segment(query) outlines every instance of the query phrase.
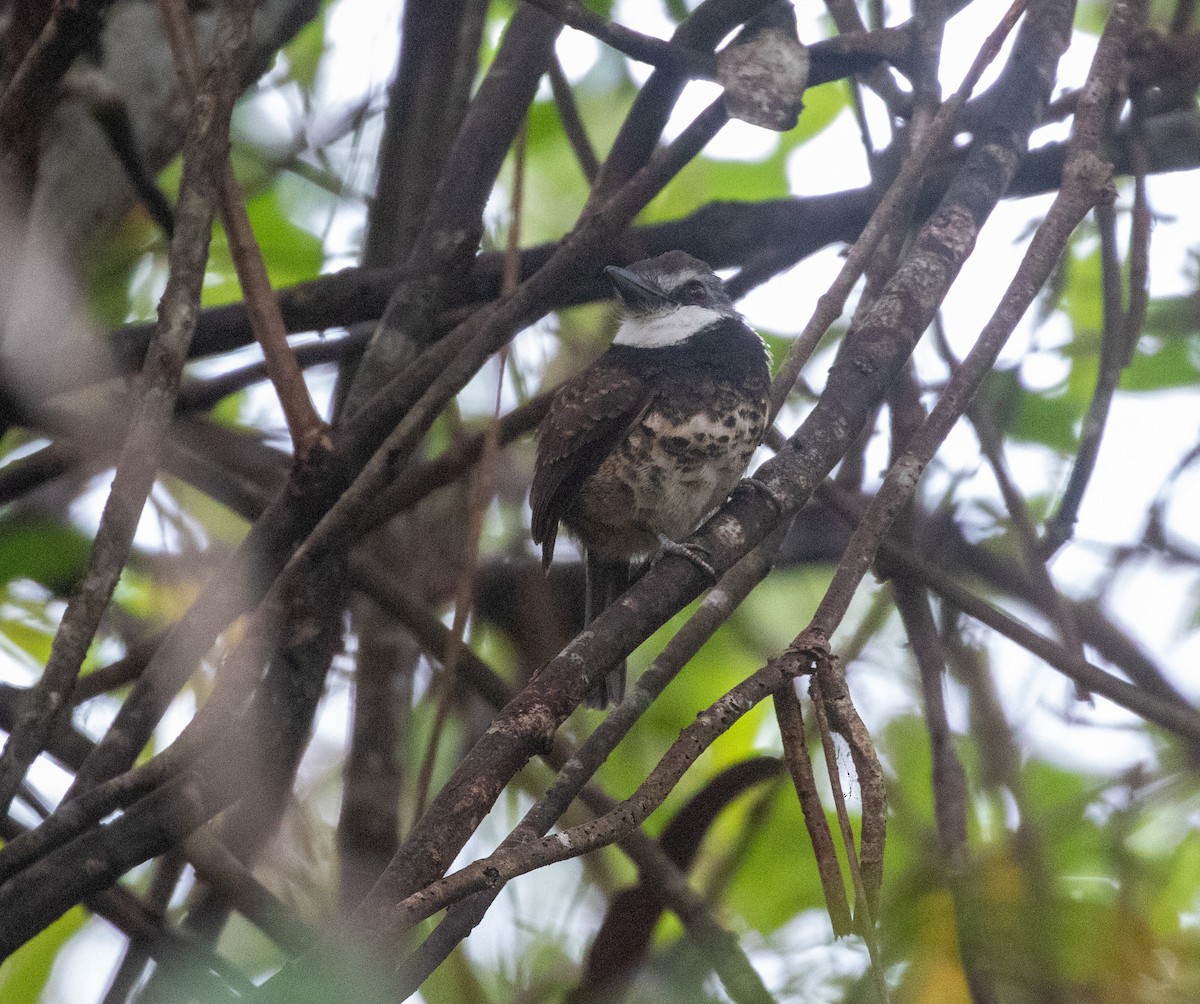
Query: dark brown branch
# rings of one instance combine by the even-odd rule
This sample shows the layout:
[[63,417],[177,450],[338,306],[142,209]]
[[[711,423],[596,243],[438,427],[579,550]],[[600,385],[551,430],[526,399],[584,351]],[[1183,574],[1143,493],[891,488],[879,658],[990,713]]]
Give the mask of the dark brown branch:
[[[557,779],[500,846],[516,846],[544,836],[560,818],[615,747],[639,719],[644,712],[770,570],[778,541],[772,538],[750,553],[728,572],[637,681],[624,701],[608,715],[560,770]],[[415,990],[479,922],[501,890],[499,886],[452,907],[439,925],[408,961],[405,987]],[[503,707],[507,699],[495,705]]]
[[573,0],[528,0],[567,25],[593,36],[605,44],[637,61],[664,68],[691,78],[716,79],[716,64],[712,54],[690,49],[680,43],[667,41],[635,31],[592,12]]
[[[774,200],[757,203],[715,202],[680,220],[630,229],[614,240],[609,253],[613,263],[626,263],[680,248],[718,268],[742,267],[775,249],[770,268],[757,270],[752,283],[735,276],[729,285],[740,295],[830,243],[855,241],[878,202],[878,195],[868,187],[830,195]],[[405,268],[350,268],[277,292],[286,329],[294,333],[351,325],[380,318],[391,292],[414,273]],[[1148,123],[1149,174],[1176,171],[1200,165],[1200,118],[1189,113],[1163,116]],[[190,354],[192,358],[240,349],[254,340],[243,303],[203,309]],[[448,289],[440,328],[447,328],[462,309],[498,297],[503,254],[487,251],[479,255],[469,280]],[[1004,198],[1017,198],[1054,191],[1061,185],[1066,144],[1049,143],[1026,155]],[[112,336],[118,364],[128,370],[140,367],[152,326],[135,324],[117,330]],[[580,277],[557,293],[550,310],[606,298],[610,294],[601,277]],[[551,257],[558,244],[541,244],[522,251],[521,278],[526,280]],[[919,201],[923,208],[939,197],[956,162],[939,165]],[[1127,133],[1114,137],[1114,166],[1118,174],[1129,174],[1131,157]]]
[[[121,1004],[132,992],[150,958],[150,945],[142,939],[130,939],[106,992],[101,1004]],[[148,911],[160,916],[164,915],[178,881],[186,864],[178,854],[169,853],[158,859],[144,900]]]
[[600,166],[575,103],[570,85],[563,71],[560,61],[555,56],[548,69],[548,77],[564,134],[567,138],[583,173],[589,185],[595,180]]
[[350,419],[382,386],[408,365],[414,355],[440,333],[435,326],[448,289],[466,279],[483,233],[483,210],[506,156],[526,116],[540,80],[550,60],[561,24],[537,8],[522,2],[507,25],[499,49],[469,107],[446,157],[446,165],[426,209],[423,224],[409,251],[406,264],[410,277],[393,291],[344,401],[343,414]]
[[193,109],[185,151],[176,236],[170,247],[168,282],[160,312],[161,319],[144,366],[142,394],[124,444],[83,583],[69,603],[53,643],[51,654],[26,714],[19,720],[0,757],[0,813],[6,809],[28,766],[35,760],[69,708],[70,691],[124,566],[143,507],[155,477],[160,446],[174,414],[175,395],[192,333],[204,274],[214,208],[216,175],[228,141],[229,119],[237,87],[236,65],[248,33],[248,10],[224,25],[223,39]]
[[388,928],[405,929],[465,896],[555,862],[566,860],[612,843],[643,822],[673,788],[691,764],[750,709],[797,676],[811,671],[803,653],[791,653],[768,663],[705,710],[681,734],[634,793],[602,817],[520,845],[502,849],[405,898],[391,912]]
[[774,710],[784,749],[785,760],[790,772],[805,822],[834,935],[840,937],[853,933],[853,924],[843,878],[825,814],[818,792],[807,745],[802,710],[794,687],[788,686],[773,694]]
[[[217,178],[219,208],[229,247],[255,336],[263,352],[268,375],[275,388],[292,438],[294,454],[299,463],[307,463],[312,450],[330,448],[325,424],[316,411],[300,368],[286,340],[286,333],[268,277],[261,251],[255,238],[240,188],[233,174],[231,162],[226,148]],[[198,54],[191,15],[182,0],[158,0],[162,20],[185,96],[195,102],[199,86]]]
[[368,267],[393,266],[404,261],[421,226],[435,186],[445,170],[450,150],[463,121],[478,65],[479,45],[488,6],[485,0],[417,0],[404,6],[400,31],[400,50],[393,80],[389,88],[373,199],[370,206],[361,264]]

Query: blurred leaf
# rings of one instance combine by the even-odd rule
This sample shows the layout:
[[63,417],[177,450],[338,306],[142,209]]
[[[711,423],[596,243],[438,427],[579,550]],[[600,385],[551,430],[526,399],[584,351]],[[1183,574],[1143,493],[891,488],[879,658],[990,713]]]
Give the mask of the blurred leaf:
[[82,574],[92,546],[89,538],[76,528],[45,517],[29,515],[0,519],[0,583],[7,583],[18,578],[29,578],[42,584],[60,596],[71,591]]
[[429,1004],[457,1004],[468,1001],[484,1004],[495,999],[492,995],[488,994],[472,969],[471,963],[460,945],[449,957],[421,986],[421,997]]
[[141,304],[135,303],[131,287],[134,276],[146,259],[152,247],[165,247],[166,237],[138,204],[128,213],[117,228],[106,238],[87,263],[88,273],[86,279],[89,310],[93,322],[104,328],[114,328],[133,318],[141,319],[147,315]]
[[953,900],[946,890],[934,890],[920,897],[915,910],[918,920],[916,926],[919,936],[911,966],[905,970],[894,998],[895,1004],[969,1004],[972,1000],[960,960]]
[[1075,28],[1097,37],[1101,34],[1108,20],[1111,10],[1108,4],[1100,0],[1084,0],[1076,7],[1075,20]]
[[245,519],[208,495],[184,481],[171,477],[167,482],[171,494],[187,514],[198,522],[209,539],[231,545],[237,545],[245,535],[248,525]]
[[[807,832],[794,788],[790,781],[778,786],[775,803],[755,837],[742,864],[734,874],[726,893],[727,906],[736,912],[748,926],[764,934],[776,930],[805,909],[825,909],[824,899]],[[742,799],[727,812],[743,813],[749,808],[749,800]],[[836,833],[836,815],[829,814],[829,823]]]
[[36,1004],[41,1000],[55,962],[62,948],[81,928],[88,916],[83,907],[75,906],[43,931],[12,954],[0,967],[0,999],[7,1004]]
[[1200,380],[1200,334],[1185,338],[1160,338],[1152,336],[1143,336],[1139,341],[1130,364],[1122,374],[1119,387],[1122,391],[1141,392],[1196,385]]
[[135,617],[152,625],[166,626],[173,623],[184,615],[195,599],[202,582],[202,577],[175,582],[163,581],[127,566],[123,571],[114,594],[114,601]]
[[832,81],[806,90],[804,96],[804,108],[796,127],[785,135],[783,146],[785,150],[795,149],[830,125],[842,110],[848,107],[848,95],[845,81]]
[[1063,977],[1080,986],[1090,988],[1095,999],[1109,1001],[1148,1000],[1140,991],[1159,966],[1159,956],[1154,939],[1139,915],[1121,906],[1112,887],[1095,884],[1092,892],[1108,894],[1095,898],[1061,898],[1058,905],[1059,961]]
[[24,663],[31,669],[38,670],[45,665],[49,657],[55,632],[50,625],[42,626],[17,618],[5,617],[0,619],[0,633],[3,637],[4,646],[12,656]]
[[[253,231],[262,253],[272,287],[276,289],[313,278],[319,273],[323,258],[323,247],[320,238],[290,221],[282,204],[276,187],[248,201],[247,209]],[[242,296],[224,228],[217,223],[214,230],[202,299],[204,307],[239,301]]]
[[1035,758],[1027,762],[1022,769],[1026,811],[1036,820],[1048,866],[1054,873],[1084,880],[1108,877],[1112,870],[1109,858],[1109,838],[1085,811],[1101,794],[1097,780],[1082,772],[1064,769]]
[[321,10],[315,18],[303,27],[300,31],[283,50],[288,66],[288,77],[299,85],[305,92],[312,90],[326,47],[326,20],[330,8],[328,4],[323,4]]
[[805,107],[796,128],[778,138],[772,152],[759,161],[721,160],[703,156],[695,159],[651,202],[642,215],[642,222],[654,222],[681,218],[714,201],[763,201],[788,197],[790,193],[787,169],[791,154],[807,140],[827,127],[845,106],[845,91],[840,81],[811,89],[805,93]]
[[1090,252],[1080,257],[1074,254],[1077,245],[1072,247],[1072,253],[1067,257],[1066,278],[1059,306],[1067,312],[1077,336],[1083,332],[1098,333],[1103,330],[1103,299],[1101,259],[1098,243]]
[[[760,666],[763,658],[748,647],[728,623],[713,636],[633,728],[628,741],[622,743],[601,769],[600,776],[611,792],[630,792],[656,764],[663,749],[676,739],[681,729],[695,719],[696,714]],[[765,717],[771,711],[765,701],[746,713],[688,772],[660,808],[651,815],[647,829],[656,834],[689,798],[715,773],[731,763],[743,760],[757,751],[756,740]],[[695,610],[695,603],[671,620],[636,651],[630,661],[630,678],[636,677]]]
[[1075,394],[1068,393],[1068,384],[1053,391],[1030,392],[1023,387],[1017,369],[992,370],[980,391],[980,402],[1006,435],[1018,441],[1041,443],[1063,453],[1071,452],[1077,444],[1078,424],[1086,408],[1086,400],[1081,402]]
[[[555,102],[551,99],[535,102],[528,115],[526,196],[522,209],[522,241],[526,244],[558,239],[571,228],[588,195],[588,185],[572,148],[564,134]],[[593,150],[602,158],[614,139],[637,92],[627,75],[606,73],[607,59],[602,53],[601,61],[572,89],[576,105]],[[506,193],[511,176],[511,158],[503,179]]]

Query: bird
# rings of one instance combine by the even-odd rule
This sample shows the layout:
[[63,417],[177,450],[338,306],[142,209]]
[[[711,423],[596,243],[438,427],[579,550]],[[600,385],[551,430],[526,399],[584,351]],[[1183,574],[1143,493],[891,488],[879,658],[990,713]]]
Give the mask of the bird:
[[[769,420],[770,361],[767,346],[736,309],[720,277],[705,262],[676,250],[623,267],[611,265],[603,269],[618,298],[618,326],[610,347],[592,363],[559,386],[540,425],[530,497],[532,538],[541,547],[544,568],[552,562],[560,523],[577,542],[586,561],[585,625],[628,588],[634,566],[663,553],[684,555],[716,578],[700,547],[681,543],[730,495],[762,440]],[[623,698],[626,672],[624,660],[606,674],[586,700],[590,707],[602,708]]]

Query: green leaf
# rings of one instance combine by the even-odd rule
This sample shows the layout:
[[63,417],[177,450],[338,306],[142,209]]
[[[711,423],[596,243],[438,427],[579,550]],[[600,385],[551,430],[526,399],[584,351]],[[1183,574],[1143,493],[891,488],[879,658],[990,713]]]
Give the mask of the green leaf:
[[[323,247],[319,238],[291,221],[287,215],[276,186],[247,202],[247,209],[253,231],[262,253],[272,288],[292,285],[318,275],[323,260]],[[215,225],[202,299],[203,306],[213,306],[240,300],[242,296],[224,227]]]
[[299,85],[306,92],[311,91],[326,49],[326,17],[330,7],[326,4],[315,18],[304,26],[301,30],[283,50],[288,66],[288,77]]
[[[1067,383],[1052,391],[1031,392],[1024,388],[1015,369],[992,371],[981,390],[981,398],[1004,432],[1014,440],[1041,443],[1063,453],[1071,452],[1077,444],[1079,423],[1086,409],[1086,397],[1081,400],[1081,394],[1071,392],[1078,384]],[[1072,378],[1079,376],[1073,371]]]
[[41,516],[23,515],[0,520],[0,583],[7,583],[19,578],[33,579],[59,595],[71,590],[82,573],[90,552],[91,542],[87,536],[75,528]]
[[1200,380],[1200,334],[1185,338],[1164,338],[1144,335],[1139,341],[1131,363],[1122,374],[1119,387],[1122,391],[1141,392],[1196,385]]
[[1074,244],[1066,264],[1066,280],[1060,306],[1067,312],[1077,336],[1081,332],[1099,333],[1103,328],[1103,302],[1102,273],[1099,246],[1081,256],[1077,256],[1078,244]]
[[[762,821],[745,858],[733,876],[726,894],[728,905],[752,928],[765,934],[778,929],[802,911],[809,909],[825,909],[824,899],[807,832],[794,788],[790,782],[778,786],[774,806]],[[744,799],[727,811],[744,813],[749,807],[749,801]],[[833,832],[837,832],[837,817],[829,813],[828,822]],[[839,857],[846,872],[839,845]]]
[[788,197],[790,191],[787,168],[792,152],[831,123],[845,106],[845,92],[841,81],[810,89],[805,95],[805,108],[795,129],[779,137],[772,153],[759,161],[721,160],[703,156],[692,161],[680,173],[650,204],[642,214],[645,223],[682,218],[712,201],[763,201]]
[[1108,20],[1111,10],[1110,5],[1102,0],[1085,0],[1077,6],[1075,18],[1075,28],[1094,36],[1100,36]]
[[37,1004],[46,988],[52,968],[62,948],[82,927],[87,917],[84,909],[77,905],[12,954],[0,967],[0,999],[7,1004]]
[[789,152],[827,128],[848,105],[848,93],[846,81],[832,81],[806,90],[804,96],[804,107],[796,127],[786,134],[784,146]]

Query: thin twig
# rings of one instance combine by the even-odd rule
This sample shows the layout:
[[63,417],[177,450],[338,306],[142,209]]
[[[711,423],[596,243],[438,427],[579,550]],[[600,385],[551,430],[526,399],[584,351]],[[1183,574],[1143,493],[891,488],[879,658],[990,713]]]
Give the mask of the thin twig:
[[882,958],[871,895],[866,886],[845,801],[837,758],[821,676],[832,664],[834,657],[827,654],[816,660],[816,669],[810,679],[809,692],[815,714],[843,846],[855,894],[855,922],[867,948],[876,987],[882,1004],[887,1004],[889,997],[884,976]]
[[783,744],[785,759],[792,777],[805,822],[834,935],[839,937],[853,933],[853,923],[844,883],[825,812],[819,796],[808,750],[802,710],[794,687],[788,686],[773,694],[774,710]]
[[[783,533],[781,529],[729,570],[704,598],[691,618],[677,631],[623,699],[561,768],[544,795],[500,846],[514,847],[547,834],[593,775],[657,697],[768,573]],[[441,924],[419,948],[407,965],[408,983],[415,990],[479,922],[501,890],[497,887],[452,907]]]
[[559,60],[556,55],[550,62],[548,76],[563,132],[569,142],[582,171],[589,185],[594,182],[600,166],[577,108],[569,81],[566,77]]
[[968,788],[966,774],[955,748],[954,737],[947,717],[943,681],[947,663],[926,592],[919,583],[901,575],[892,578],[895,600],[920,674],[926,727],[930,738],[935,822],[940,845],[946,861],[946,878],[954,903],[958,952],[973,1004],[996,1004],[997,998],[992,974],[988,970],[976,931],[979,925],[974,906],[979,899],[971,888],[970,853],[968,842]]
[[[131,939],[107,989],[102,1004],[119,1004],[128,998],[141,976],[150,957],[150,944],[138,939]],[[160,917],[164,916],[177,883],[183,872],[185,861],[178,853],[172,852],[158,859],[144,902],[148,911]]]
[[711,54],[695,51],[677,43],[646,35],[610,21],[586,9],[572,0],[529,0],[571,27],[591,35],[608,46],[636,60],[684,74],[689,77],[713,80],[716,76],[715,60]]
[[797,676],[809,671],[809,663],[803,653],[789,653],[765,665],[702,712],[680,735],[635,792],[604,816],[522,845],[497,851],[405,898],[390,912],[396,934],[471,893],[483,890],[554,862],[566,860],[610,844],[640,825],[674,788],[689,766],[715,741],[756,704]]
[[[468,529],[467,543],[456,593],[451,645],[443,660],[440,692],[433,726],[418,776],[415,798],[414,819],[423,815],[440,737],[449,713],[456,688],[458,666],[465,643],[466,624],[473,601],[483,520],[494,490],[493,466],[499,447],[501,418],[500,411],[508,349],[506,344],[497,356],[497,381],[493,412],[484,435],[482,450],[475,472],[468,504]],[[514,175],[510,201],[505,267],[503,272],[502,295],[510,296],[519,284],[519,249],[526,152],[527,124],[521,123],[514,145]]]
[[[1063,646],[1084,659],[1085,653],[1073,611],[1053,579],[1046,560],[1039,551],[1039,541],[1035,523],[1024,498],[1009,472],[1000,435],[975,401],[968,409],[967,415],[975,431],[982,450],[992,469],[1018,540],[1018,545],[1028,572],[1037,589],[1042,607],[1054,623]],[[1078,691],[1080,700],[1087,700],[1086,692]]]
[[890,562],[899,563],[906,573],[918,577],[930,589],[972,617],[1018,644],[1087,691],[1097,693],[1138,716],[1177,735],[1191,745],[1200,748],[1200,713],[1193,707],[1172,702],[1129,683],[1068,651],[1059,644],[1034,631],[997,607],[983,600],[932,564],[905,549],[884,540],[879,552]]
[[1128,366],[1145,320],[1148,298],[1148,269],[1151,215],[1147,199],[1145,182],[1147,157],[1144,128],[1139,101],[1134,100],[1130,131],[1135,183],[1129,251],[1129,301],[1127,310],[1123,308],[1122,279],[1116,248],[1115,213],[1111,206],[1097,207],[1096,215],[1101,237],[1103,328],[1096,385],[1084,419],[1074,465],[1054,516],[1048,520],[1040,550],[1045,557],[1050,557],[1073,535],[1075,523],[1097,461],[1110,409],[1124,368]]
[[[221,216],[252,328],[264,354],[267,373],[276,390],[290,432],[297,461],[306,464],[313,449],[329,450],[332,445],[325,422],[321,419],[310,396],[300,367],[287,341],[287,333],[245,205],[226,148],[218,181]],[[171,46],[184,93],[195,96],[199,84],[198,58],[191,16],[183,0],[159,0],[159,8],[166,34]]]
[[970,96],[983,72],[998,54],[1005,39],[1024,11],[1026,0],[1016,0],[985,41],[957,92],[940,108],[921,141],[905,161],[904,165],[849,252],[838,276],[819,300],[812,317],[790,348],[772,386],[771,416],[777,415],[807,361],[830,326],[840,316],[850,292],[865,269],[881,240],[890,233],[899,214],[906,212],[923,179],[926,167],[952,137],[957,115]]

